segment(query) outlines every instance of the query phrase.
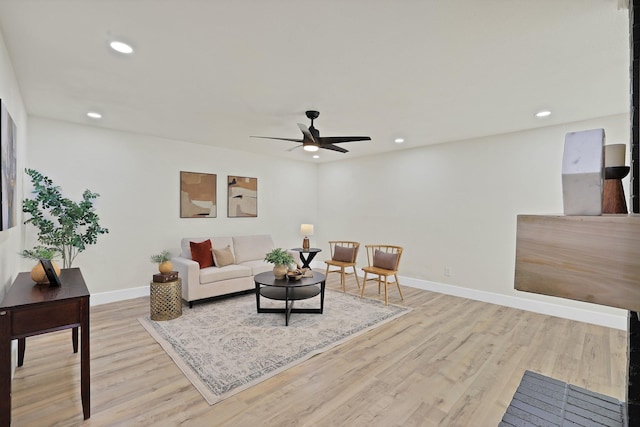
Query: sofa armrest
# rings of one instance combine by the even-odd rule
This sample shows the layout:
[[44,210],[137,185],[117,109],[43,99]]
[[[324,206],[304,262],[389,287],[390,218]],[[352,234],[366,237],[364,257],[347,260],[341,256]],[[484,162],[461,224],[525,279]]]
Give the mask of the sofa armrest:
[[171,261],[175,270],[178,271],[179,276],[182,280],[182,296],[186,301],[190,301],[189,296],[189,288],[199,286],[200,282],[200,270],[198,262],[182,257],[172,257]]

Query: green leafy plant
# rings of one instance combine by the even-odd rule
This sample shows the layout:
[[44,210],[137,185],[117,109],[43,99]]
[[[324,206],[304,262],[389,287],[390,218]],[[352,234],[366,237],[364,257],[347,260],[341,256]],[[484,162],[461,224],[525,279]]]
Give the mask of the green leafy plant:
[[84,191],[82,200],[78,203],[62,196],[60,187],[54,185],[52,180],[33,169],[25,169],[26,174],[30,177],[34,189],[32,193],[34,197],[23,200],[23,211],[32,216],[23,223],[34,225],[38,230],[38,239],[44,246],[55,249],[61,254],[64,268],[70,268],[77,255],[85,250],[87,246],[97,243],[98,235],[108,233],[108,229],[100,226],[99,217],[94,210],[93,202],[99,195],[88,190]]
[[164,250],[158,254],[155,254],[150,257],[150,262],[155,263],[159,264],[168,261],[170,261],[171,255],[167,250]]
[[56,258],[58,254],[58,250],[56,248],[52,248],[41,246],[35,246],[32,250],[24,250],[19,254],[25,258],[36,260],[43,259],[52,260]]
[[264,260],[275,265],[289,265],[294,263],[295,261],[292,255],[285,250],[281,248],[276,248],[271,251],[267,253]]

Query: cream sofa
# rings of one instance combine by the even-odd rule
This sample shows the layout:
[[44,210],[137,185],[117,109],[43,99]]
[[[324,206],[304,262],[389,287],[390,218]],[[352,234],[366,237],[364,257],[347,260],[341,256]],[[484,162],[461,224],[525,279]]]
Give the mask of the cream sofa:
[[[171,259],[175,270],[179,272],[179,276],[182,280],[182,297],[192,307],[194,301],[224,295],[254,290],[255,286],[253,276],[273,269],[273,265],[264,261],[265,255],[275,247],[270,235],[250,235],[248,236],[183,238],[181,242],[181,255]],[[234,255],[235,263],[222,267],[207,267],[200,270],[198,262],[192,260],[190,242],[202,242],[211,239],[213,249],[223,249],[229,246]]]

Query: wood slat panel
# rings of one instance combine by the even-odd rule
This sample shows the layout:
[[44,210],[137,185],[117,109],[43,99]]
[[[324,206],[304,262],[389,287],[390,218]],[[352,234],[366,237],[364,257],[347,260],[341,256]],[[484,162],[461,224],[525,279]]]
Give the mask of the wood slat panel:
[[549,216],[519,215],[517,219],[515,278],[515,288],[519,290],[599,304],[640,312],[640,215],[566,216]]

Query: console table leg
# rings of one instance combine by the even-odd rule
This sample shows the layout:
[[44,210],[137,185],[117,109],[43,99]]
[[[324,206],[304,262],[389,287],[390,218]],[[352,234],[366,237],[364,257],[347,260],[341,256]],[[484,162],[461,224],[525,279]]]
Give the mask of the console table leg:
[[[81,302],[80,312],[81,318],[81,395],[84,419],[90,419],[90,345],[89,322],[89,298],[84,298]],[[73,328],[75,329],[77,334],[77,328]]]
[[26,338],[19,338],[18,341],[18,357],[17,366],[19,367],[23,366],[25,353],[26,349]]
[[73,352],[76,353],[78,352],[78,327],[74,327],[73,329],[72,327],[72,336]]
[[0,425],[5,426],[9,426],[11,422],[11,313],[5,309],[0,312]]

